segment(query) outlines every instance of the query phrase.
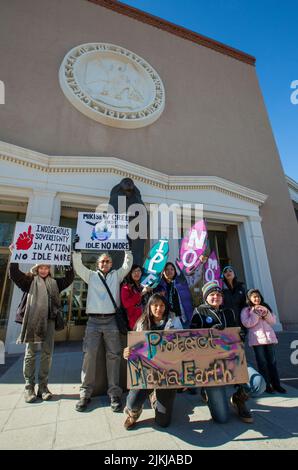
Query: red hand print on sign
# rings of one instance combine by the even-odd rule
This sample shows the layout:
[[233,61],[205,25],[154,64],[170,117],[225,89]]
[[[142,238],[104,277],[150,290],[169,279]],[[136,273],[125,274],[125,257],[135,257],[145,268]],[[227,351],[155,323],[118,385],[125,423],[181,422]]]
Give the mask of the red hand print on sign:
[[24,231],[24,232],[20,234],[17,240],[16,244],[17,250],[27,250],[32,246],[33,242],[34,234],[31,234],[31,224],[28,228],[28,233]]

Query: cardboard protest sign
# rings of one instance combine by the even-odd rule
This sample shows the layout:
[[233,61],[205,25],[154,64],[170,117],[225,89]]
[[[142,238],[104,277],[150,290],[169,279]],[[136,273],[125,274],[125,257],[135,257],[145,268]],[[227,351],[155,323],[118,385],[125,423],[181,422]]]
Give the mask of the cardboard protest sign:
[[107,250],[129,250],[129,244],[127,240],[128,226],[128,215],[124,214],[106,213],[95,213],[79,212],[78,214],[77,229],[77,233],[80,238],[79,242],[76,244],[76,248],[82,249],[102,251]]
[[223,330],[210,329],[176,330],[128,332],[128,346],[132,349],[128,361],[127,383],[128,389],[142,389],[221,386],[231,384],[248,383],[248,377],[244,346],[239,336],[240,328],[227,328]]
[[141,284],[144,286],[149,286],[153,288],[159,284],[161,274],[167,262],[169,250],[169,243],[167,239],[161,239],[153,245],[145,261],[143,269],[144,273],[141,280]]
[[179,259],[177,263],[181,271],[185,271],[187,275],[188,274],[193,271],[199,266],[200,262],[199,257],[203,254],[207,247],[207,231],[205,223],[203,219],[201,219],[194,224],[184,237],[181,242],[179,254]]
[[71,257],[71,229],[63,227],[41,224],[18,222],[16,224],[13,243],[14,249],[11,258],[11,262],[32,264],[65,265],[70,265]]
[[205,283],[209,282],[210,281],[217,281],[218,285],[222,288],[222,283],[220,265],[215,252],[213,251],[212,251],[208,258],[208,259],[204,265],[204,277]]

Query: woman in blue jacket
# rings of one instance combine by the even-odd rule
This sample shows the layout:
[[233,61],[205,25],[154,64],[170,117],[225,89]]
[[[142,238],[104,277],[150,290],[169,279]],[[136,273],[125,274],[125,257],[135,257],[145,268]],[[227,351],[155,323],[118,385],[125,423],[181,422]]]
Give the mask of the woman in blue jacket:
[[154,291],[157,292],[162,293],[168,302],[171,311],[174,312],[177,317],[179,317],[184,327],[188,327],[192,316],[193,308],[190,290],[187,283],[183,277],[177,275],[177,270],[173,263],[168,262],[165,266],[160,283]]

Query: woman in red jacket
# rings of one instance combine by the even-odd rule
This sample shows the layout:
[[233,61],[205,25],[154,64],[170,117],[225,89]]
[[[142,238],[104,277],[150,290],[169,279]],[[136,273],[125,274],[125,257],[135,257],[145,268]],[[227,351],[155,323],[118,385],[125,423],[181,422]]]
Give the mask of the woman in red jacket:
[[125,279],[121,287],[121,302],[127,313],[129,327],[132,331],[136,323],[142,314],[145,303],[146,296],[152,289],[148,287],[143,287],[140,282],[142,275],[142,267],[138,265],[134,264],[130,272]]

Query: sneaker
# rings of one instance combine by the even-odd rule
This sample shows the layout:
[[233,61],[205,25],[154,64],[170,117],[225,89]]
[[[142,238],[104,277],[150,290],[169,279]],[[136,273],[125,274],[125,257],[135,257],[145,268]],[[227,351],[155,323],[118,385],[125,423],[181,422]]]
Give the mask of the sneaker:
[[111,397],[111,410],[114,412],[121,412],[122,410],[122,403],[120,397]]
[[251,413],[246,406],[245,401],[247,401],[248,397],[248,396],[242,389],[238,389],[238,391],[233,394],[231,398],[231,403],[234,409],[238,415],[241,421],[245,422],[246,423],[253,423],[253,418]]
[[34,387],[32,386],[33,387],[26,388],[24,392],[24,398],[26,403],[32,403],[36,401],[37,397],[35,393]]
[[91,400],[90,398],[79,398],[81,399],[77,402],[75,407],[76,411],[81,412],[85,411],[87,407]]
[[37,397],[43,399],[41,400],[46,401],[50,400],[53,396],[51,392],[49,391],[48,387],[39,387],[37,394]]
[[270,384],[266,386],[265,392],[269,394],[274,394],[274,389]]
[[287,392],[287,390],[280,385],[278,386],[274,386],[274,391],[275,391],[282,394],[286,394]]

